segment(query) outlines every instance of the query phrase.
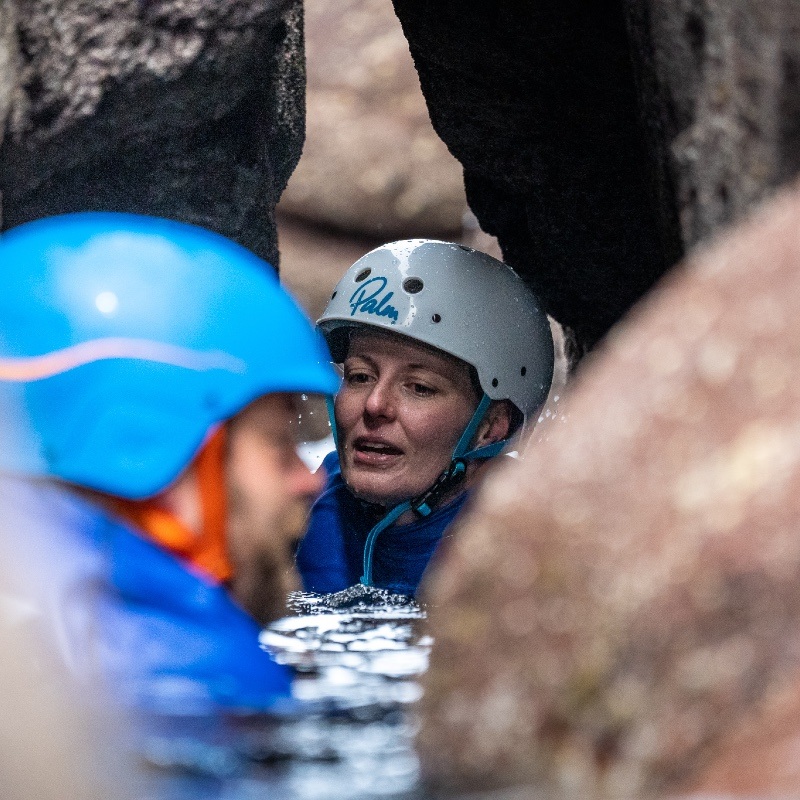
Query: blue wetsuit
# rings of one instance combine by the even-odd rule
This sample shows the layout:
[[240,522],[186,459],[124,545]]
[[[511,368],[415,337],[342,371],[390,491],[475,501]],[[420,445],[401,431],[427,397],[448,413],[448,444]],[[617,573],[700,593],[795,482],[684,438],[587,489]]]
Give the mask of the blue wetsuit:
[[123,704],[144,710],[203,714],[216,709],[265,710],[289,695],[291,675],[259,648],[257,623],[233,603],[223,588],[209,584],[125,524],[73,492],[54,483],[4,477],[0,479],[0,626],[21,623],[33,626],[32,633],[66,669],[79,688],[91,698],[109,689]]
[[[385,510],[362,502],[353,496],[341,477],[337,452],[326,456],[323,464],[329,477],[325,490],[312,507],[308,532],[302,541],[297,556],[297,564],[306,590],[323,593],[338,591],[358,583],[363,573],[364,548],[369,531],[385,515]],[[380,534],[375,545],[373,567],[373,582],[375,586],[408,595],[415,595],[425,569],[449,526],[466,501],[467,493],[461,493],[456,499],[425,517],[403,526],[393,525]]]

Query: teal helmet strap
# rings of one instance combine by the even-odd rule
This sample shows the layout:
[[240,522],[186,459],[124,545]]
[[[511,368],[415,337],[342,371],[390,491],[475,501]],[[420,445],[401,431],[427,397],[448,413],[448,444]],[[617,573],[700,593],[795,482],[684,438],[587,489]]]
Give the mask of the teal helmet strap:
[[331,432],[336,450],[338,451],[339,442],[338,439],[338,430],[335,418],[335,412],[334,395],[327,394],[325,398]]
[[[370,530],[365,543],[363,565],[364,571],[360,581],[363,585],[372,586],[373,556],[377,537],[408,510],[412,510],[420,516],[425,517],[431,514],[434,507],[443,494],[449,491],[463,479],[466,473],[466,463],[471,460],[489,458],[498,454],[508,443],[506,439],[472,450],[468,449],[492,401],[485,392],[470,421],[461,436],[453,452],[449,466],[429,489],[416,497],[395,506]],[[329,406],[332,421],[332,399]],[[335,422],[331,421],[332,427],[335,432]]]
[[401,515],[411,508],[411,501],[406,501],[399,504],[389,511],[369,532],[365,544],[363,563],[363,575],[360,580],[361,585],[372,586],[373,559],[375,544],[378,537],[382,532],[393,524]]
[[453,461],[463,458],[472,456],[473,451],[468,452],[468,449],[491,403],[491,398],[484,392],[482,397],[470,421],[461,436],[453,452],[451,459]]

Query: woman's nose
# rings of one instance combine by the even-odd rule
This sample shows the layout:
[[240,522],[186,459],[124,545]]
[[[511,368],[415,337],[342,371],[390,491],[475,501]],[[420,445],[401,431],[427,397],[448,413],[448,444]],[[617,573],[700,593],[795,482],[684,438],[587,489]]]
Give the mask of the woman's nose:
[[386,383],[378,381],[372,387],[365,401],[365,412],[370,416],[376,418],[393,418],[395,411],[395,406],[394,395],[390,386]]

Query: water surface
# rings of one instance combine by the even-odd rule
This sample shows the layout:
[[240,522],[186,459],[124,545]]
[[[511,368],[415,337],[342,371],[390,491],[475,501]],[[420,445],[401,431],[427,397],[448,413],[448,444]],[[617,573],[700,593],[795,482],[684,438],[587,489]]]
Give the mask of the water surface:
[[356,586],[333,595],[293,594],[289,605],[296,614],[275,622],[262,632],[261,643],[278,661],[296,670],[292,700],[268,715],[167,718],[154,720],[142,749],[152,782],[141,795],[172,800],[223,798],[227,800],[420,800],[424,796],[419,786],[419,765],[412,746],[415,723],[410,707],[420,696],[419,678],[427,666],[431,640],[423,629],[425,611],[409,598],[366,587]]

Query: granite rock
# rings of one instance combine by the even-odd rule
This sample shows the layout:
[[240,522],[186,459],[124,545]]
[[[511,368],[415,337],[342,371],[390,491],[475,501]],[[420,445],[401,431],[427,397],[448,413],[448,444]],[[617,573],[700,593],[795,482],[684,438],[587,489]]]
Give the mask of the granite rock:
[[797,35],[800,24],[800,8],[781,2],[756,3],[751,0],[671,0],[659,3],[626,2],[635,64],[639,65],[641,102],[654,133],[650,141],[674,188],[674,206],[681,240],[687,248],[706,238],[721,225],[733,222],[798,172],[800,165],[800,128],[797,121],[800,104],[800,46]]
[[[17,44],[15,36],[16,24],[14,13],[14,7],[8,3],[1,3],[0,8],[0,147],[2,144],[17,90]],[[2,223],[2,193],[0,189],[0,226]]]
[[393,0],[410,45],[435,129],[463,165],[468,199],[484,230],[497,236],[506,258],[542,297],[547,312],[574,332],[583,350],[590,348],[690,249],[742,215],[796,175],[800,166],[800,6],[778,0],[622,0],[488,3],[467,0]]
[[0,7],[0,145],[2,143],[16,88],[16,42],[14,35],[16,29],[12,6],[4,3]]
[[[772,787],[795,795],[800,789],[793,763],[796,721],[786,710],[795,707],[800,677],[800,536],[800,380],[800,192],[795,187],[678,269],[611,334],[585,364],[558,415],[537,427],[525,460],[498,469],[480,489],[472,510],[434,570],[426,589],[435,644],[425,686],[419,744],[426,774],[433,785],[467,787],[525,786],[538,797],[649,798],[700,790],[767,795]],[[769,751],[773,770],[752,771],[756,757]]]
[[89,4],[79,0],[3,0],[16,14],[16,38],[21,56],[19,78],[20,108],[0,150],[0,189],[4,196],[4,227],[50,214],[88,209],[122,210],[166,216],[204,225],[232,237],[274,262],[278,259],[273,209],[300,154],[304,130],[302,20],[301,0],[102,0]]
[[407,44],[390,4],[381,0],[306,0],[306,42],[308,73],[307,112],[307,137],[302,158],[281,200],[281,210],[314,224],[358,235],[389,239],[410,236],[446,236],[460,233],[466,206],[461,166],[432,129]]
[[408,40],[434,127],[463,166],[468,200],[483,229],[498,238],[506,260],[526,278],[551,316],[574,331],[585,347],[593,345],[671,264],[657,212],[648,171],[649,155],[639,122],[638,96],[621,0],[487,3],[474,0],[393,0]]

